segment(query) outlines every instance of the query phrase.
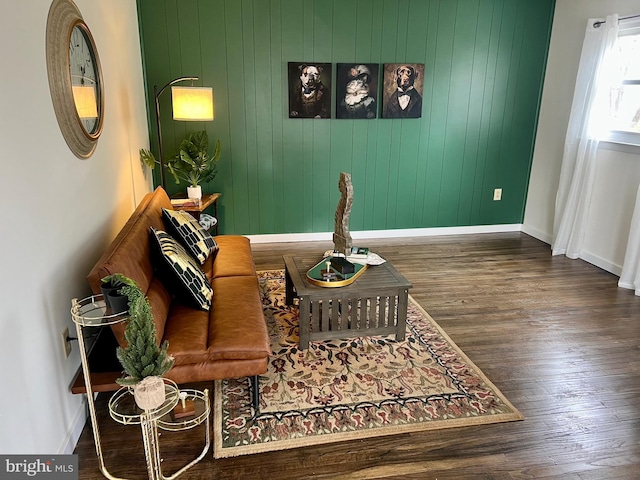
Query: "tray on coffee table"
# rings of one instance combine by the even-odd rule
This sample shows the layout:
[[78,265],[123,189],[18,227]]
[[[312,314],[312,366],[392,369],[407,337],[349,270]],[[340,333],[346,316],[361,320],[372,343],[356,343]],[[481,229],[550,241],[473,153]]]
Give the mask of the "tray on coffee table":
[[[343,287],[351,284],[366,270],[367,265],[352,263],[354,271],[347,273],[342,273],[333,263],[334,257],[328,256],[323,259],[308,270],[306,274],[308,281],[314,285],[322,287]],[[341,259],[344,257],[335,257]]]

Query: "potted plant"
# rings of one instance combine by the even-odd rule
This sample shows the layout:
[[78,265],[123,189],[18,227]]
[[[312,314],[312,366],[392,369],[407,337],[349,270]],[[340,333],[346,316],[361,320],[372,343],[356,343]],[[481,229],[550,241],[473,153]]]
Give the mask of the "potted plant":
[[106,306],[110,308],[114,314],[122,313],[128,309],[128,299],[121,291],[122,287],[129,285],[136,285],[134,281],[122,274],[116,274],[110,275],[101,279],[101,289]]
[[125,329],[126,348],[118,347],[116,353],[126,375],[116,380],[118,384],[125,386],[132,386],[136,403],[142,410],[149,410],[159,407],[165,401],[165,386],[162,377],[174,364],[174,360],[167,352],[168,344],[166,340],[159,346],[157,340],[155,324],[148,299],[131,279],[132,284],[128,283],[120,289],[128,297],[129,313],[129,320]]
[[[208,154],[209,143],[207,131],[197,131],[189,134],[181,143],[177,154],[165,162],[165,166],[173,176],[177,185],[183,181],[188,184],[187,192],[189,198],[202,198],[201,183],[206,183],[214,179],[218,172],[217,163],[219,161],[221,148],[219,139],[212,156]],[[140,158],[149,167],[153,168],[160,163],[149,150],[140,149]]]

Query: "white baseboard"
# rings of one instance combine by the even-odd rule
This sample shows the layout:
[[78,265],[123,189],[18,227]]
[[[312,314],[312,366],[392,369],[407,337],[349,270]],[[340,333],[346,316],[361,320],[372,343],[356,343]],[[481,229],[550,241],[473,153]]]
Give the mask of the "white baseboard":
[[[579,258],[604,270],[617,276],[620,276],[622,271],[622,266],[618,265],[589,252],[582,251],[576,258]],[[522,228],[522,232],[527,234],[550,245],[552,242],[552,238],[550,234],[541,231],[529,225],[523,224]],[[559,255],[563,255],[567,252],[558,252]]]
[[600,268],[619,277],[622,272],[622,266],[615,264],[596,255],[584,251],[580,253],[579,258]]
[[522,232],[550,245],[551,245],[552,241],[552,235],[530,226],[531,225],[522,224]]
[[[366,231],[350,231],[353,240],[366,239],[399,238],[406,237],[419,237],[487,233],[493,233],[516,232],[522,231],[522,224],[502,224],[500,225],[489,225],[450,227],[419,228],[411,229],[374,230]],[[251,242],[256,244],[261,243],[267,243],[315,241],[332,241],[333,232],[318,232],[313,233],[272,234],[254,235],[247,235]]]
[[68,431],[58,454],[72,454],[79,440],[87,419],[86,409],[87,411],[87,403],[86,396],[83,395],[83,400],[75,415],[71,425],[70,431]]
[[331,241],[333,232],[321,232],[319,233],[301,233],[277,234],[244,235],[250,239],[251,243],[257,244],[260,243],[283,243],[294,242],[317,241]]

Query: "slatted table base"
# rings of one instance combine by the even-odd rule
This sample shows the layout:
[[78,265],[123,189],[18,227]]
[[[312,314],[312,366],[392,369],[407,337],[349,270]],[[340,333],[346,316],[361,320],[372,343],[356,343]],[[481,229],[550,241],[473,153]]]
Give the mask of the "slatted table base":
[[335,297],[322,300],[309,301],[308,297],[302,297],[299,302],[300,316],[300,349],[308,349],[310,341],[316,341],[340,338],[350,338],[363,336],[390,335],[395,334],[397,342],[405,339],[408,291],[404,290],[397,295],[387,296],[374,296],[354,299]]

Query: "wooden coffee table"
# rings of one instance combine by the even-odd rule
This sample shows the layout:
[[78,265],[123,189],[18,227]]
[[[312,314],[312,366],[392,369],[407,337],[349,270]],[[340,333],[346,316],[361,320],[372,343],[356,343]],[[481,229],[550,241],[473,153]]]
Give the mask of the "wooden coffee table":
[[295,297],[299,299],[299,345],[301,349],[308,349],[310,341],[367,336],[395,334],[397,342],[405,339],[408,292],[413,285],[388,262],[377,266],[370,266],[352,285],[336,288],[327,288],[313,285],[306,277],[307,270],[321,260],[321,257],[296,257],[288,255],[284,256],[286,279],[286,304],[292,305]]

